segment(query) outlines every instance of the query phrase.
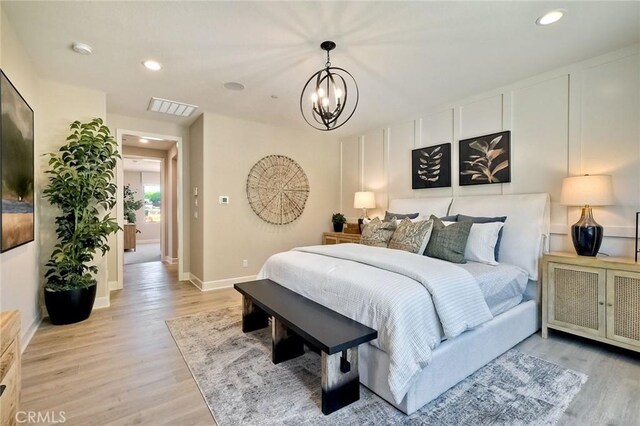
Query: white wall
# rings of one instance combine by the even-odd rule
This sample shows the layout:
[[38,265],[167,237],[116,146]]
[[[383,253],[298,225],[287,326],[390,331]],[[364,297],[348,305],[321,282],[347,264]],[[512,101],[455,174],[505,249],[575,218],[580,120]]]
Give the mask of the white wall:
[[[234,278],[255,275],[270,255],[301,245],[320,244],[322,232],[330,229],[331,214],[337,211],[339,203],[339,147],[335,138],[310,128],[306,130],[293,130],[206,113],[191,126],[192,153],[194,160],[191,165],[192,186],[198,186],[198,219],[192,217],[192,274],[200,281],[216,284],[227,283]],[[292,223],[282,226],[267,224],[254,213],[249,205],[246,194],[246,180],[251,167],[262,158],[271,154],[280,154],[288,156],[300,164],[309,179],[310,189],[309,197],[303,214]],[[217,202],[220,195],[230,196],[230,204],[222,205]],[[194,207],[195,198],[191,191],[188,201]],[[248,267],[241,267],[244,259],[248,260]]]
[[[378,213],[384,212],[388,199],[395,198],[548,192],[552,200],[552,250],[573,250],[567,228],[578,220],[580,209],[561,206],[559,200],[562,179],[568,175],[585,174],[609,174],[613,176],[616,205],[594,209],[594,216],[605,228],[605,239],[601,251],[614,255],[632,256],[635,213],[640,207],[640,53],[637,45],[449,104],[383,128],[341,139],[342,159],[341,208],[352,220],[361,214],[352,208],[353,192],[360,188],[377,191]],[[458,187],[458,140],[466,138],[511,129],[511,183]],[[411,190],[411,149],[448,142],[452,144],[452,188]]]

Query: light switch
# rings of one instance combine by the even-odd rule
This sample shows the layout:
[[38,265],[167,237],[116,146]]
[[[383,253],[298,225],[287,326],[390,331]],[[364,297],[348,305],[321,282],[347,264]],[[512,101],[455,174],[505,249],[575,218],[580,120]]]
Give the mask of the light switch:
[[219,196],[219,204],[229,204],[230,202],[229,196]]
[[198,196],[198,187],[193,187],[193,194],[194,196]]

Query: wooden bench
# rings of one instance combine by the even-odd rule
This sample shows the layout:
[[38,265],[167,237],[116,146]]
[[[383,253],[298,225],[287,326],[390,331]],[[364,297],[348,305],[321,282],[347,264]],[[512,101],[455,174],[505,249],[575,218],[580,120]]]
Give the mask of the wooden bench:
[[268,326],[269,317],[272,317],[272,363],[277,364],[304,355],[304,343],[321,353],[322,383],[322,412],[327,415],[360,399],[359,398],[358,345],[377,339],[377,331],[340,314],[282,286],[268,279],[235,284],[234,288],[243,295],[242,331],[246,333],[263,328]]

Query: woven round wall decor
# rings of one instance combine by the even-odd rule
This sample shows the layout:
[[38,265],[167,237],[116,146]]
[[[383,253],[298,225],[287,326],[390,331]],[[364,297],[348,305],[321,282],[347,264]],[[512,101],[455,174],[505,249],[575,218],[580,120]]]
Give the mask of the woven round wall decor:
[[281,225],[290,223],[297,219],[303,212],[309,193],[309,183],[305,173],[298,163],[288,157],[280,155],[270,155],[261,159],[253,166],[248,175],[246,187],[247,197],[252,210],[262,219],[270,224]]

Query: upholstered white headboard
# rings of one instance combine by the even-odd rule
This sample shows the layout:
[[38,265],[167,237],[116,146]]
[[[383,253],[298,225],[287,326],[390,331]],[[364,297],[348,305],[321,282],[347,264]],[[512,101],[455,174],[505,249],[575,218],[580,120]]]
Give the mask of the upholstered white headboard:
[[432,214],[440,217],[447,216],[453,197],[433,197],[431,198],[422,198],[394,199],[390,200],[388,211],[395,213],[413,213],[417,212],[428,217]]
[[[527,271],[531,280],[538,280],[538,267],[541,254],[548,249],[550,226],[550,197],[547,193],[533,194],[458,197],[452,198],[446,197],[411,199],[396,199],[390,201],[389,210],[396,213],[409,213],[417,211],[425,215],[433,214],[439,217],[449,215],[462,214],[472,216],[507,216],[504,228],[500,251],[500,261],[506,263],[518,266]],[[451,203],[448,209],[443,206]]]

